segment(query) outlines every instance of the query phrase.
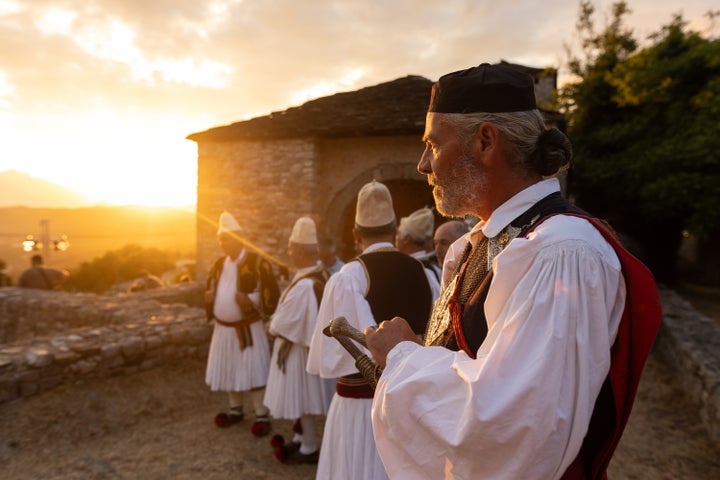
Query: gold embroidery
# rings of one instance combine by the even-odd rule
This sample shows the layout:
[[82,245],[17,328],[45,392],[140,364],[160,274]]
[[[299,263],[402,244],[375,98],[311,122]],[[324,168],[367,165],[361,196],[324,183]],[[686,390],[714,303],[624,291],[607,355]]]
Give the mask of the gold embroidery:
[[424,346],[443,346],[446,333],[450,327],[451,318],[448,306],[448,302],[454,291],[455,291],[458,275],[455,275],[445,288],[435,304],[426,331],[424,342]]

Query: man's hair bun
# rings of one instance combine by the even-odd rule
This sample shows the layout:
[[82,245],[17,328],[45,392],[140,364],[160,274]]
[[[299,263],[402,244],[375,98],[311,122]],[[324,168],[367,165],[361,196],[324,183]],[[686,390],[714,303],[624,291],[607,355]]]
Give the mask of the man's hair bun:
[[535,170],[541,175],[545,177],[554,175],[560,171],[568,168],[572,157],[572,147],[569,139],[563,132],[556,128],[552,127],[543,131],[538,138],[535,149],[530,156],[530,163]]

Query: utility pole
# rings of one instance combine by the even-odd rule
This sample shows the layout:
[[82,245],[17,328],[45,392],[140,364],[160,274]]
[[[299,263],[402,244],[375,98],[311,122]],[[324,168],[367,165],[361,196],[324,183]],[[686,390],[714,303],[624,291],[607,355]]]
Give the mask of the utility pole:
[[41,247],[43,251],[44,262],[47,266],[51,266],[50,251],[51,253],[49,226],[49,220],[43,218],[40,222],[40,227],[41,233],[40,237]]
[[42,219],[40,222],[40,234],[37,238],[32,235],[27,235],[25,241],[22,242],[23,250],[27,252],[42,250],[43,253],[44,263],[49,266],[50,262],[51,251],[64,251],[68,249],[70,244],[65,234],[60,235],[56,240],[51,240],[49,221],[48,219]]

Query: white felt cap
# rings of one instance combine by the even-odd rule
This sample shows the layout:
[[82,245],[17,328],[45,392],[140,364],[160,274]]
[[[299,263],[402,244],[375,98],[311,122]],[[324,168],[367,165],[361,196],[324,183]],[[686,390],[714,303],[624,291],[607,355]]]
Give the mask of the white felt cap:
[[363,186],[358,195],[356,210],[355,222],[358,226],[365,227],[378,227],[387,225],[395,220],[395,216],[391,194],[385,185],[374,180]]
[[308,244],[310,245],[318,243],[317,238],[315,222],[309,217],[301,217],[296,220],[289,241],[294,243],[303,244]]
[[220,216],[218,224],[218,229],[217,234],[219,235],[223,233],[232,232],[237,232],[241,230],[241,229],[237,221],[231,214],[227,212],[223,212]]

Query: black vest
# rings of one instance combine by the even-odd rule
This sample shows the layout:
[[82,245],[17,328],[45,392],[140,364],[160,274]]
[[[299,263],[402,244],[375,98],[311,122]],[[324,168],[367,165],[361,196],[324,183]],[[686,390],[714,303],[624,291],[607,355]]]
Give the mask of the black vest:
[[[484,340],[488,331],[487,322],[484,311],[484,305],[492,279],[493,273],[491,269],[484,279],[475,289],[462,308],[462,328],[464,336],[472,356],[473,357]],[[529,228],[538,220],[550,214],[565,213],[576,213],[588,215],[584,211],[569,202],[558,191],[544,198],[511,222],[511,226],[522,229],[517,237],[524,236]],[[457,339],[454,334],[449,332],[446,347],[455,351],[459,350]],[[460,266],[465,263],[470,250],[466,250],[458,265]],[[458,268],[453,275],[458,275]]]
[[[237,267],[237,291],[248,294],[259,288],[260,296],[260,305],[265,315],[270,315],[275,312],[280,295],[279,286],[273,272],[271,264],[254,252],[248,251],[245,258]],[[226,256],[223,256],[217,259],[207,275],[206,286],[208,290],[215,289],[222,271]],[[206,304],[206,315],[208,320],[213,319],[213,303]]]
[[364,267],[367,274],[369,287],[365,297],[369,304],[374,317],[377,323],[398,316],[406,319],[415,333],[420,335],[424,333],[432,306],[432,295],[423,264],[416,259],[396,250],[381,250],[360,255],[357,259]]

